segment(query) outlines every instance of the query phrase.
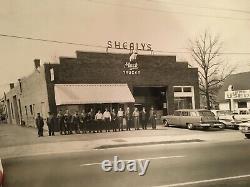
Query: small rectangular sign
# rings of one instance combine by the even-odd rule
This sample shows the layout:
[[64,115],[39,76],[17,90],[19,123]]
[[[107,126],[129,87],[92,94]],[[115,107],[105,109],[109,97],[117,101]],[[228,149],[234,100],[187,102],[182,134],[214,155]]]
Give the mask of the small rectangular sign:
[[233,91],[225,91],[225,99],[245,99],[250,98],[250,90],[237,90]]

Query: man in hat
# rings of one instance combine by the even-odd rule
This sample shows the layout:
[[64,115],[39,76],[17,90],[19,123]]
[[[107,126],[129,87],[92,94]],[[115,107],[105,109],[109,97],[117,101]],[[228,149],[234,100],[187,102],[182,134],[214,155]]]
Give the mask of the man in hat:
[[37,113],[37,116],[35,122],[36,120],[36,124],[38,131],[38,137],[39,137],[43,136],[43,129],[44,123],[43,119],[40,115],[40,113]]
[[53,114],[50,112],[48,112],[47,123],[48,128],[49,132],[49,136],[54,136],[55,123],[55,119]]

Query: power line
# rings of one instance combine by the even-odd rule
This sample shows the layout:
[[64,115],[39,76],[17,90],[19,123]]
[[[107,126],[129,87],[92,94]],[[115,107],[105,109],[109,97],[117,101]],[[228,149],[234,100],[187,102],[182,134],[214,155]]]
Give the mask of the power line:
[[[31,40],[43,42],[53,43],[64,44],[75,45],[79,46],[92,47],[101,48],[106,50],[107,48],[106,46],[96,45],[86,44],[82,43],[68,42],[57,40],[52,40],[40,38],[28,37],[26,36],[12,35],[0,33],[0,37],[4,37],[18,39]],[[189,54],[192,52],[186,51],[174,51],[156,50],[152,50],[152,52],[166,53],[169,54],[178,54],[182,53],[185,54]],[[250,55],[250,52],[220,52],[215,54],[232,55]],[[124,50],[131,51],[130,49],[122,49]],[[113,49],[117,49],[115,48],[110,48]],[[213,54],[215,53],[210,53]]]
[[138,6],[131,5],[125,4],[113,3],[109,3],[102,1],[98,1],[90,0],[92,1],[86,0],[89,2],[99,4],[115,6],[122,7],[126,7],[130,8],[143,10],[146,11],[158,12],[162,12],[170,14],[175,14],[186,15],[200,17],[215,18],[220,19],[235,20],[246,21],[250,21],[250,18],[240,18],[236,17],[222,16],[213,16],[202,14],[189,13],[185,12],[177,11],[171,11],[160,9],[150,8],[146,8]]
[[[171,5],[183,7],[198,8],[212,10],[217,10],[221,11],[234,12],[239,13],[250,14],[250,11],[238,9],[230,9],[218,7],[214,7],[200,6],[196,6],[188,4],[178,3],[171,3],[173,2],[169,3],[169,2],[166,4]],[[156,2],[160,2],[160,0],[146,0],[144,1],[154,2],[152,3]]]
[[70,42],[56,40],[52,40],[39,38],[30,37],[22,36],[14,35],[4,34],[0,34],[0,36],[5,37],[20,39],[24,39],[38,41],[46,42],[55,43],[62,44],[75,45],[89,47],[103,48],[107,48],[106,47],[97,45],[92,45],[80,43]]

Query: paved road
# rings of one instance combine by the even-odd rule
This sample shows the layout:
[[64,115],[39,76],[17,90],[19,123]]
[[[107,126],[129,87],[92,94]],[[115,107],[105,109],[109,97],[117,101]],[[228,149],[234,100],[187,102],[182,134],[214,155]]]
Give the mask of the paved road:
[[223,130],[213,129],[206,131],[199,130],[195,130],[191,131],[186,129],[176,128],[171,127],[167,128],[160,125],[157,128],[157,130],[153,130],[149,129],[147,130],[133,131],[135,130],[129,131],[118,132],[100,133],[76,134],[70,135],[59,135],[58,131],[55,136],[49,137],[47,131],[44,132],[45,137],[39,138],[37,136],[37,130],[34,128],[30,128],[7,124],[0,124],[0,148],[15,146],[30,145],[45,143],[49,143],[75,141],[90,141],[100,139],[120,138],[137,137],[141,137],[164,136],[168,136],[195,135],[202,136],[208,134],[222,134],[227,133],[237,134],[237,131],[227,129]]
[[[250,186],[250,140],[243,139],[239,141],[215,143],[208,142],[165,145],[146,146],[87,151],[79,153],[61,154],[57,154],[45,156],[38,156],[8,159],[4,160],[4,165],[6,177],[4,187],[25,187],[29,186],[36,187],[47,187],[56,186],[67,187],[72,186],[77,187],[90,186],[112,186],[116,187],[131,186],[164,186],[172,184],[188,186]],[[114,172],[103,172],[99,164],[102,160],[107,159],[112,160],[115,155],[124,160],[151,158],[148,170],[145,176],[140,176],[136,173],[122,172],[118,173]]]

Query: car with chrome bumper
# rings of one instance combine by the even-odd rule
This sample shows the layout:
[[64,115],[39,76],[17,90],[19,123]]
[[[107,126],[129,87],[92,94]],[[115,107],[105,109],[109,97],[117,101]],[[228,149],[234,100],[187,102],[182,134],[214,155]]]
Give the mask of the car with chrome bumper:
[[244,122],[244,118],[241,117],[237,115],[237,117],[234,116],[236,115],[232,113],[234,112],[227,110],[211,110],[211,112],[213,112],[217,120],[218,120],[222,123],[224,124],[225,128],[230,128],[238,130],[239,125],[237,124],[242,123],[242,119]]
[[221,122],[216,119],[214,114],[209,110],[201,109],[182,109],[180,110],[176,110],[173,115],[169,115],[162,119],[165,124],[163,125],[167,126],[172,125],[181,127],[185,127],[189,129],[190,130],[197,128],[209,129],[210,128],[219,128],[223,129],[225,127],[224,126]]
[[248,121],[249,122],[244,122],[239,124],[239,130],[244,134],[246,138],[250,139],[250,122]]

